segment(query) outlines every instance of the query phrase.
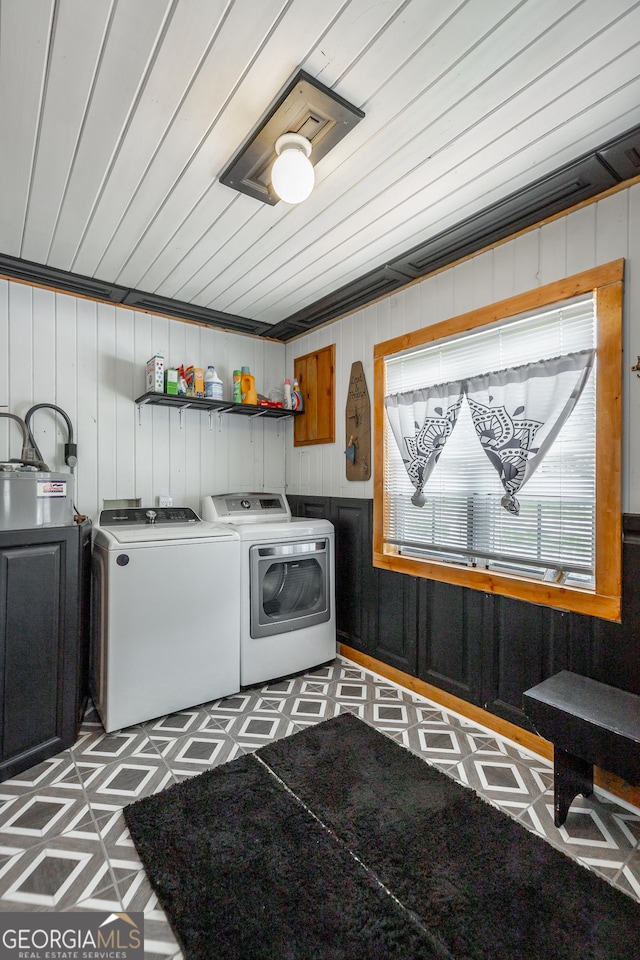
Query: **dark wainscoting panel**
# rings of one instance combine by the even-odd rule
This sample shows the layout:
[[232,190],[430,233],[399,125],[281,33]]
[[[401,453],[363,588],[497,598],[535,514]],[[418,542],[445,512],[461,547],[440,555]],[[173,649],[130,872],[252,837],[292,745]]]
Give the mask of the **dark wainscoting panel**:
[[624,524],[622,607],[622,622],[618,624],[602,620],[595,621],[591,671],[587,675],[602,682],[640,694],[640,515],[623,515]]
[[451,585],[372,568],[372,501],[355,498],[288,496],[295,516],[327,517],[336,527],[336,604],[338,641],[526,729],[533,729],[522,711],[522,692],[562,669],[568,669],[600,681],[640,694],[640,516],[624,515],[622,623],[618,624]]
[[[372,613],[370,601],[373,589],[374,571],[372,564],[372,546],[371,511],[358,500],[333,500],[329,505],[323,504],[324,515],[330,517],[336,529],[336,611],[339,639],[364,652],[369,651]],[[304,502],[304,516],[314,516],[314,504]]]
[[288,495],[293,515],[301,517],[323,517],[332,520],[336,531],[336,613],[338,640],[358,650],[413,676],[417,676],[417,579],[374,568],[372,562],[372,501],[364,499],[307,497]]
[[482,659],[483,641],[486,631],[486,605],[484,595],[474,596],[472,591],[462,587],[430,580],[420,579],[418,590],[418,677],[423,680],[469,702],[480,704],[482,694]]
[[484,706],[491,712],[509,721],[522,725],[523,717],[520,705],[523,692],[563,667],[564,656],[558,659],[563,666],[555,666],[554,650],[567,650],[566,637],[569,615],[551,608],[497,596],[491,598],[493,607],[493,627],[486,652],[488,658],[483,678]]
[[293,516],[330,519],[335,527],[335,552],[336,572],[335,581],[337,632],[339,641],[347,644],[362,652],[369,653],[371,644],[370,636],[371,602],[374,586],[374,569],[372,563],[372,501],[357,499],[341,499],[310,496],[287,495]]
[[370,624],[370,636],[374,638],[373,647],[367,651],[375,658],[413,676],[417,676],[417,593],[418,579],[389,571],[375,569],[375,587],[372,599],[373,620]]

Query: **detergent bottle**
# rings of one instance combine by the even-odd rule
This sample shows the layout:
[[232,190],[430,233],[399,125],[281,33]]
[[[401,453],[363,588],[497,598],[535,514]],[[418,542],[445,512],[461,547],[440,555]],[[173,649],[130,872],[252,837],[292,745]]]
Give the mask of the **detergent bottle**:
[[232,399],[234,403],[242,403],[241,376],[241,370],[233,370],[233,376]]
[[257,405],[258,401],[257,392],[255,388],[255,381],[253,375],[250,374],[248,366],[242,366],[241,381],[242,403],[248,404]]
[[223,400],[223,383],[221,379],[217,374],[214,365],[209,365],[204,374],[204,397],[210,399]]

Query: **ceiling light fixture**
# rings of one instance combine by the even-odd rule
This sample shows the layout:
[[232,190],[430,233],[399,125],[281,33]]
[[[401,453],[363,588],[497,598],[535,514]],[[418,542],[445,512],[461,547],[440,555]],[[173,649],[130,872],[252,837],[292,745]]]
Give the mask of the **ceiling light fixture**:
[[312,148],[310,141],[305,137],[299,134],[289,132],[280,136],[275,143],[275,149],[277,156],[271,171],[271,184],[278,197],[288,203],[297,204],[307,199],[312,192],[315,182],[315,172],[310,159]]
[[[314,168],[353,128],[365,115],[362,111],[303,71],[299,71],[272,103],[239,149],[219,175],[220,182],[231,188],[270,205],[277,204],[280,198],[290,203],[296,203],[306,198],[314,187]],[[289,163],[307,166],[307,179],[311,178],[311,184],[305,196],[292,197],[278,191],[274,179],[274,162],[280,166]],[[313,150],[313,165],[308,158]]]

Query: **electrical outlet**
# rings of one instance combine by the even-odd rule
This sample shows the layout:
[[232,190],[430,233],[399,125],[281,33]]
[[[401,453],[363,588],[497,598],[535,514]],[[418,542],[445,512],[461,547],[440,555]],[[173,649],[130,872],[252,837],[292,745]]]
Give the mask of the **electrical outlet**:
[[171,495],[165,494],[167,495],[160,495],[158,498],[158,507],[172,507],[173,503]]

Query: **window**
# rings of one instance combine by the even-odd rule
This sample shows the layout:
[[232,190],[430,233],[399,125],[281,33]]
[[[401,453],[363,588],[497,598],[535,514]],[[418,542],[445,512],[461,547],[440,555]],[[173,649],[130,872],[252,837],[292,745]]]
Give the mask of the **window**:
[[377,346],[375,350],[376,458],[376,483],[374,538],[374,565],[613,619],[620,617],[621,526],[620,505],[620,395],[622,260]]

